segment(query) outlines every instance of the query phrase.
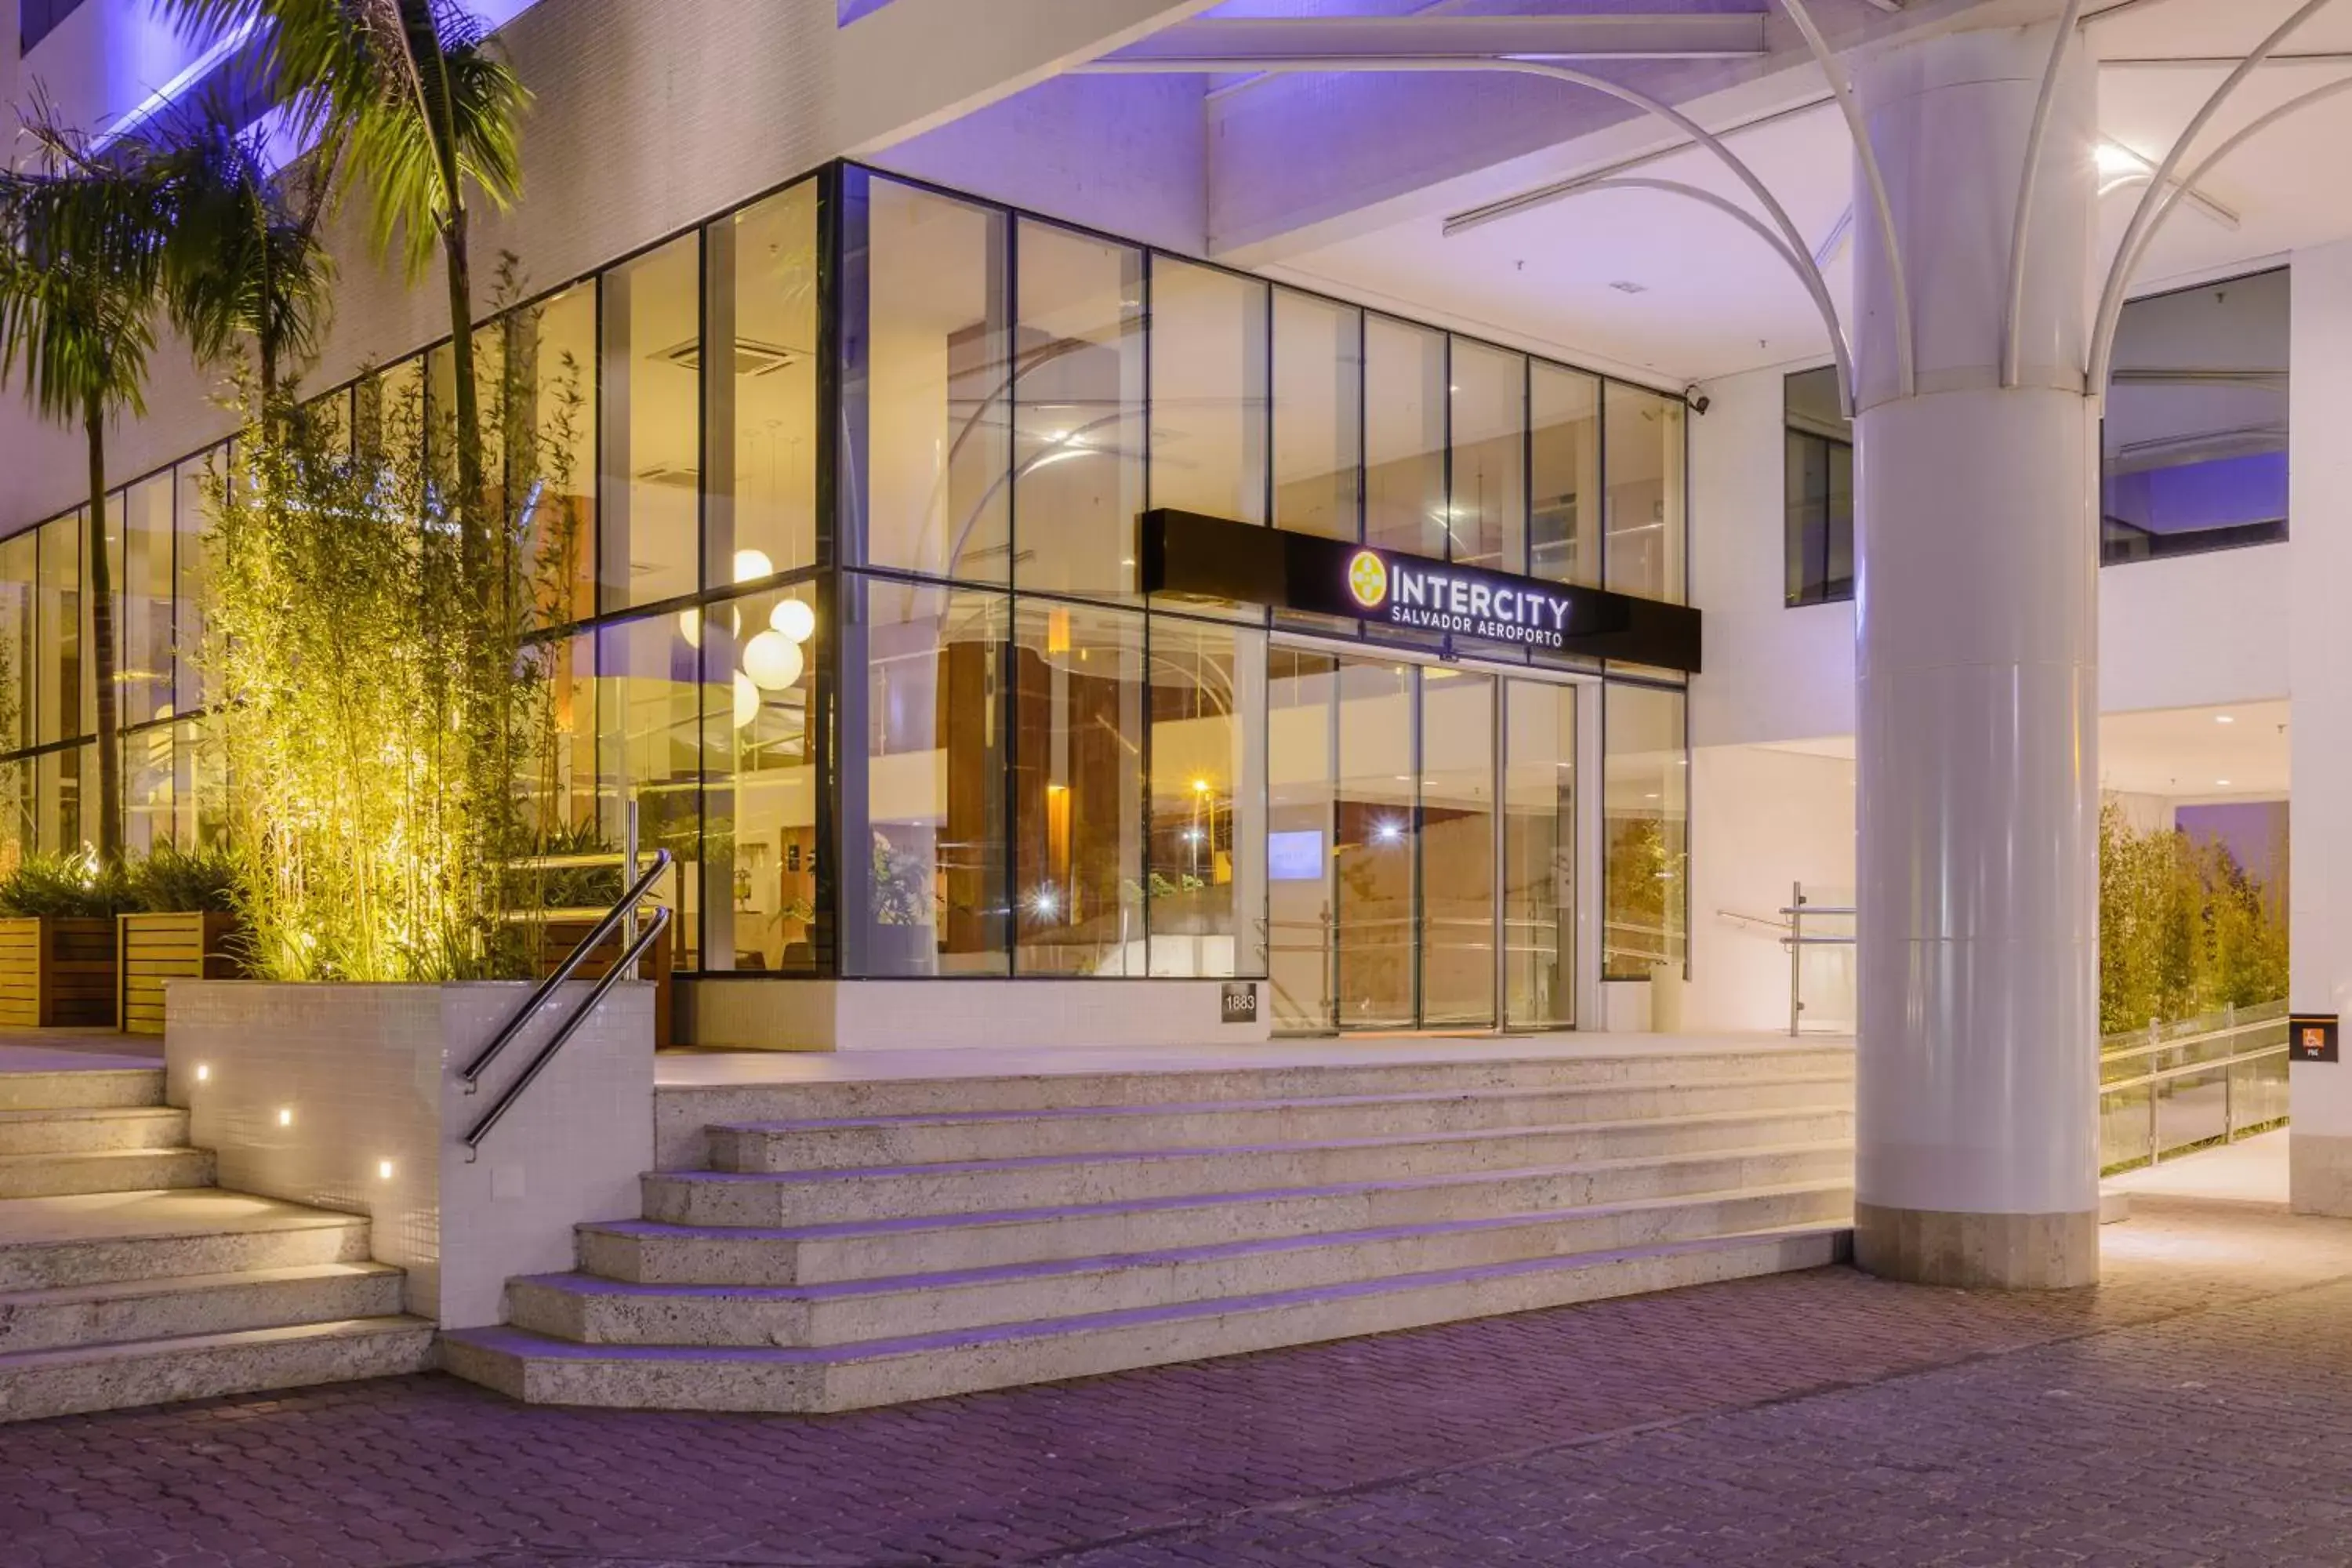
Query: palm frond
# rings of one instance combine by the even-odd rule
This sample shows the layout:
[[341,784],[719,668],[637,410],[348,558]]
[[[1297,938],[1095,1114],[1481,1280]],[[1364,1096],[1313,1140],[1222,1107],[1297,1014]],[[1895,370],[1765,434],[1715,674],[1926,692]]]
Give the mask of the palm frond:
[[168,227],[168,202],[146,148],[131,144],[102,160],[45,118],[28,128],[45,154],[41,167],[0,173],[0,382],[16,380],[43,418],[77,422],[93,404],[108,411],[142,412],[145,367],[153,345],[152,314]]
[[180,132],[161,163],[173,218],[163,255],[163,292],[170,315],[201,363],[219,363],[248,342],[254,346],[267,384],[281,371],[304,368],[316,354],[328,314],[331,264],[317,235],[323,196],[315,189],[289,190],[289,180],[270,174],[257,136],[238,134],[225,115],[209,109],[195,125]]

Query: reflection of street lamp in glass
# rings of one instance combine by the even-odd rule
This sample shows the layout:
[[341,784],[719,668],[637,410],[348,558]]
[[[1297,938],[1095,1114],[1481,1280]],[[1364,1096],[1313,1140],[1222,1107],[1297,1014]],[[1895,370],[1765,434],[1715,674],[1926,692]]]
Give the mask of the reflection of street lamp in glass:
[[1214,803],[1211,794],[1211,782],[1204,777],[1196,777],[1192,783],[1194,803],[1194,824],[1185,837],[1192,845],[1192,872],[1196,880],[1201,878],[1203,830],[1201,819],[1205,809],[1207,816],[1207,837],[1213,839],[1214,829]]

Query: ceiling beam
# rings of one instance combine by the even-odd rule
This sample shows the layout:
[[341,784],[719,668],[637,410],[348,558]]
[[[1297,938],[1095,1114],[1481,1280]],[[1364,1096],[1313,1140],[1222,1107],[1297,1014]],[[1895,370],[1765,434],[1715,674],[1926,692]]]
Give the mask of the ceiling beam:
[[1203,18],[1171,26],[1096,63],[1114,67],[1125,63],[1216,60],[1216,69],[1232,70],[1255,58],[1501,57],[1543,59],[1680,59],[1759,57],[1766,52],[1764,15],[1726,15],[1521,16],[1425,16],[1372,18]]

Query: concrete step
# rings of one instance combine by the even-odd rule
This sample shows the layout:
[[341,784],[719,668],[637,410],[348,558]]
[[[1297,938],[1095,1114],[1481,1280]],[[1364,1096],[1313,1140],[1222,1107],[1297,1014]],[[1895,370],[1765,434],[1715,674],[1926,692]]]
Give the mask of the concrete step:
[[212,1152],[181,1148],[121,1150],[63,1153],[24,1154],[0,1157],[0,1200],[32,1197],[210,1186],[215,1178],[215,1159]]
[[1494,1059],[1445,1058],[1202,1068],[1181,1067],[971,1077],[922,1076],[801,1082],[665,1086],[656,1092],[657,1164],[663,1169],[693,1169],[707,1164],[704,1129],[721,1124],[1115,1106],[1156,1106],[1510,1089],[1533,1090],[1726,1080],[1764,1082],[1792,1077],[1853,1075],[1853,1050],[1850,1045],[1789,1045],[1745,1040],[1720,1048],[1536,1056]]
[[182,1276],[0,1292],[0,1353],[218,1333],[260,1328],[395,1316],[403,1311],[401,1270],[366,1262],[339,1262],[219,1274]]
[[161,1106],[163,1102],[164,1075],[161,1066],[151,1068],[74,1068],[51,1071],[0,1072],[0,1111],[58,1109],[85,1109]]
[[366,1261],[370,1251],[367,1219],[218,1189],[174,1190],[80,1194],[0,1201],[0,1291],[38,1289]]
[[188,1142],[189,1115],[185,1110],[164,1107],[88,1108],[0,1110],[0,1156],[184,1148]]
[[1546,1213],[1503,1215],[1378,1229],[1274,1237],[971,1270],[792,1287],[644,1285],[575,1273],[517,1279],[508,1286],[509,1322],[551,1337],[590,1343],[621,1344],[823,1346],[1318,1287],[1527,1259],[1602,1252],[1720,1236],[1852,1220],[1852,1191],[1842,1183],[1647,1199]]
[[585,1225],[577,1231],[580,1268],[607,1279],[651,1284],[803,1285],[1080,1258],[1118,1252],[1440,1222],[1706,1192],[1797,1184],[1852,1184],[1854,1157],[1850,1143],[1833,1141],[1747,1151],[1599,1162],[1507,1171],[1456,1173],[1321,1185],[930,1216],[898,1216],[789,1227],[679,1225],[637,1219]]
[[[645,1217],[677,1224],[782,1226],[1255,1190],[1471,1170],[1493,1170],[1850,1139],[1852,1112],[1763,1110],[1541,1128],[1440,1133],[1252,1146],[1181,1148],[826,1171],[765,1170],[656,1173],[644,1178]],[[776,1157],[759,1139],[713,1139],[714,1146],[746,1161]]]
[[578,1344],[513,1327],[457,1331],[443,1337],[446,1369],[531,1403],[735,1411],[824,1411],[844,1410],[1297,1344],[1828,1264],[1843,1256],[1847,1230],[1829,1224],[1559,1258],[1545,1258],[1320,1287],[821,1348],[693,1348]]
[[435,1331],[430,1321],[404,1316],[380,1317],[0,1354],[0,1423],[430,1370],[436,1361]]
[[887,1117],[787,1121],[712,1128],[712,1159],[719,1169],[803,1170],[959,1162],[1151,1148],[1248,1145],[1495,1129],[1540,1127],[1746,1110],[1850,1110],[1853,1102],[1851,1075],[1818,1074],[1763,1081],[1727,1079],[1619,1087],[1460,1090],[1187,1105],[1076,1107],[1031,1111],[964,1111]]

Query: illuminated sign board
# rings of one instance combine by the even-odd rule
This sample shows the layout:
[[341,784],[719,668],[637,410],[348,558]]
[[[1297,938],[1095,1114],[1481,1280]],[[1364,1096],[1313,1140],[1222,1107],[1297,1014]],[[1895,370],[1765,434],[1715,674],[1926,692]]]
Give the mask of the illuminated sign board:
[[1144,589],[1152,594],[1269,605],[1359,620],[1370,627],[1393,627],[1696,672],[1700,667],[1700,616],[1685,606],[1162,508],[1143,515],[1140,543]]

